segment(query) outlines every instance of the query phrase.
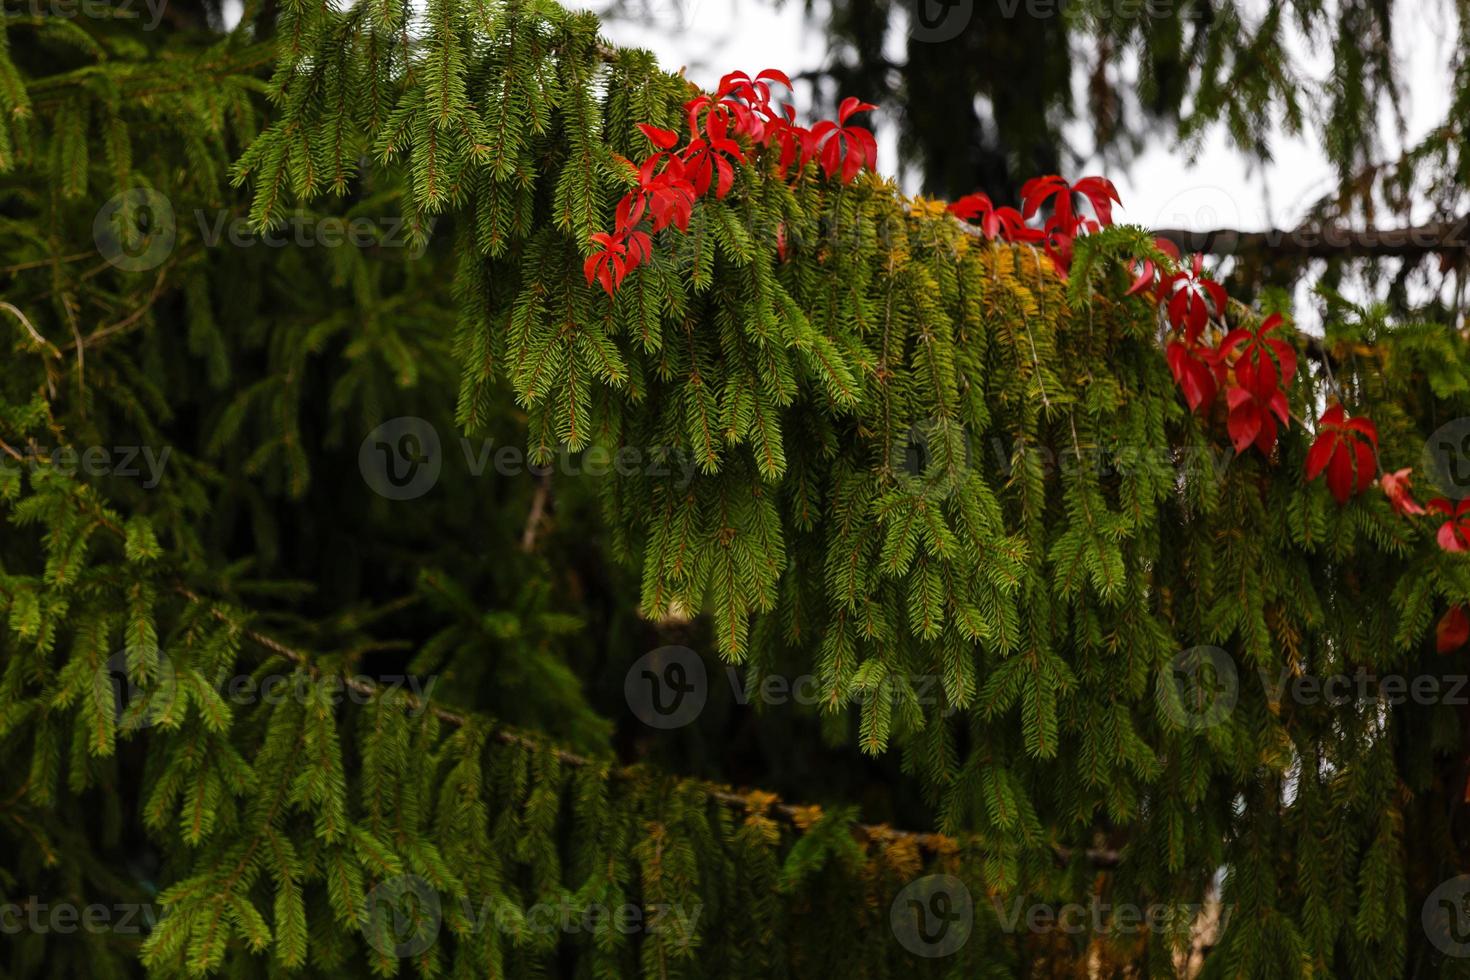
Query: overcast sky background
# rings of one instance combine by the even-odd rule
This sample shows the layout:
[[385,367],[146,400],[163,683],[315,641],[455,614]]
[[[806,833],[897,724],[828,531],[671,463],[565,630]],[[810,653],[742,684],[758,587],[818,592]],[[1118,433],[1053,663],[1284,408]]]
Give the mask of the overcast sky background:
[[[1192,161],[1175,141],[1155,140],[1125,173],[1094,159],[1068,178],[1103,172],[1117,184],[1125,207],[1118,219],[1152,227],[1263,229],[1294,226],[1309,207],[1332,188],[1332,173],[1314,131],[1292,139],[1279,133],[1272,146],[1273,161],[1264,167],[1254,166],[1216,129]],[[822,65],[827,54],[822,0],[815,0],[816,18],[810,21],[800,0],[629,0],[621,0],[628,16],[605,21],[604,32],[613,43],[649,48],[669,70],[685,66],[692,82],[712,89],[725,71],[778,67],[793,75]],[[1456,36],[1454,15],[1441,0],[1410,0],[1395,5],[1395,42],[1405,86],[1406,142],[1413,144],[1444,119],[1449,100],[1449,64]],[[1296,37],[1297,63],[1309,78],[1320,82],[1330,66],[1330,55]],[[877,128],[881,171],[897,174],[896,131],[880,119]],[[976,0],[971,30],[983,29],[984,18],[1017,9],[1012,0]],[[889,39],[890,54],[898,61],[906,59],[906,23],[894,23]],[[1394,157],[1401,146],[1390,117],[1384,116],[1385,154]],[[1066,131],[1075,148],[1090,146],[1087,124],[1075,123]],[[585,7],[603,13],[615,0],[582,0]],[[918,189],[912,177],[905,182],[910,192]],[[1272,0],[1257,0],[1260,11]],[[1132,72],[1123,65],[1124,84]]]

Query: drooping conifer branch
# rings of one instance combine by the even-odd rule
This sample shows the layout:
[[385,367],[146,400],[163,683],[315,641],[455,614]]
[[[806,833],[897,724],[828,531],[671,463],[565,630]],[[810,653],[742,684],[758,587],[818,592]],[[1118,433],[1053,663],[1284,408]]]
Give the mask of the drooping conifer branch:
[[[715,802],[739,810],[768,810],[798,828],[809,824],[822,813],[817,805],[782,802],[777,795],[761,789],[741,791],[705,781],[685,780]],[[322,673],[311,657],[265,633],[236,622],[228,612],[181,585],[175,591],[190,602],[206,606],[211,616],[235,630],[261,649],[290,662],[315,677]],[[560,763],[574,768],[605,767],[610,778],[630,778],[631,771],[547,743],[540,738],[481,720],[481,724],[491,728],[498,741],[553,755]],[[895,829],[885,825],[854,823],[853,830],[877,844],[908,842],[922,849],[942,853],[953,853],[961,842],[946,834]],[[449,726],[462,727],[470,723],[470,716],[437,703],[427,703],[415,694],[402,694],[404,708],[420,715],[426,711]],[[337,678],[343,685],[368,699],[380,698],[383,690],[368,677],[348,674]],[[1122,858],[1117,850],[1109,848],[1086,848],[1084,854],[1091,865],[1101,868],[1115,867]],[[1075,849],[1054,845],[1057,856],[1064,861],[1070,860]]]

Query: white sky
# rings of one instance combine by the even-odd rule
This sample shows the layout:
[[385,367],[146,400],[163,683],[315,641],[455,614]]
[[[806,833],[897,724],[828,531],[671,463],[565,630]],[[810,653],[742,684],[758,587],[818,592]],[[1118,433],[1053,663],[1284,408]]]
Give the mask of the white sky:
[[[1312,131],[1296,139],[1279,135],[1272,145],[1273,162],[1254,169],[1217,129],[1207,138],[1192,163],[1181,146],[1160,140],[1149,146],[1125,174],[1094,161],[1068,178],[1103,172],[1117,183],[1125,207],[1118,219],[1153,227],[1262,229],[1293,226],[1309,206],[1332,187],[1332,172]],[[725,71],[778,67],[792,74],[821,66],[827,51],[822,29],[822,0],[816,0],[817,24],[809,23],[801,0],[678,0],[622,0],[629,17],[605,22],[604,33],[616,44],[649,48],[669,70],[687,66],[690,79],[711,89]],[[1442,0],[1407,0],[1396,5],[1395,39],[1406,92],[1407,143],[1413,144],[1443,119],[1448,103],[1449,60],[1453,52],[1455,19]],[[1321,81],[1331,59],[1299,39],[1299,65],[1308,77]],[[896,173],[895,131],[880,120],[878,131],[881,170]],[[897,61],[904,58],[906,26],[898,23],[890,34],[890,51]],[[1075,146],[1087,145],[1087,126],[1078,122],[1067,131]],[[1386,152],[1394,156],[1401,144],[1385,118]],[[978,29],[988,5],[1001,0],[976,0],[976,22],[969,29]],[[582,0],[583,7],[604,11],[613,0]]]

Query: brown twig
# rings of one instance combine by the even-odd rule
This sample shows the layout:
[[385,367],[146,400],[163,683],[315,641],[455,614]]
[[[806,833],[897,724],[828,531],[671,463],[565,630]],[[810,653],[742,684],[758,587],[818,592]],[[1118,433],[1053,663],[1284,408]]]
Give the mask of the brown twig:
[[531,553],[534,549],[540,525],[542,521],[548,500],[550,479],[548,471],[537,474],[535,491],[531,507],[521,539],[520,546],[523,553]]
[[37,344],[46,349],[55,357],[61,358],[61,351],[53,344],[39,333],[26,316],[19,308],[8,302],[0,301],[0,308],[5,310],[17,318]]
[[[738,808],[749,808],[767,805],[773,814],[793,824],[811,814],[812,808],[781,802],[775,795],[760,791],[743,794],[731,787],[701,780],[693,780],[708,797],[723,805]],[[609,775],[615,778],[632,778],[637,774],[632,769],[620,767],[544,743],[539,739],[499,726],[491,735],[500,742],[539,751],[550,751],[560,763],[572,767],[607,766]],[[884,825],[857,823],[853,828],[874,843],[910,842],[924,851],[945,852],[957,849],[962,842],[950,835],[893,829]],[[219,607],[209,606],[209,613],[216,620],[237,630],[254,644],[296,665],[314,676],[320,673],[309,656],[272,637],[240,624]],[[442,722],[458,728],[473,723],[470,715],[450,710],[407,692],[399,692],[403,703],[412,711],[430,714]],[[1107,848],[1090,848],[1084,852],[1088,862],[1099,868],[1115,868],[1121,861],[1120,851]],[[341,679],[344,685],[366,698],[377,698],[382,692],[378,685],[364,677],[348,676]],[[1054,844],[1052,850],[1059,860],[1069,862],[1078,851]],[[176,592],[191,602],[204,603],[204,598],[183,586],[177,586]]]

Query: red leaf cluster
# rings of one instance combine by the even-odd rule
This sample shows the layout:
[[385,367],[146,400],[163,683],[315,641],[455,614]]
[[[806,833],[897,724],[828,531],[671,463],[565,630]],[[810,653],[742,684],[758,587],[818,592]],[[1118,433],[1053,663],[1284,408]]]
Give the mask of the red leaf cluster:
[[[696,201],[713,193],[722,200],[734,186],[737,166],[763,150],[774,159],[774,169],[781,179],[799,178],[814,159],[828,178],[848,182],[877,163],[877,146],[871,130],[848,124],[852,116],[876,107],[849,96],[840,104],[837,121],[822,121],[809,129],[796,124],[794,108],[773,103],[773,85],[791,89],[791,81],[781,70],[766,69],[752,78],[742,71],[725,75],[714,95],[702,94],[684,104],[691,140],[680,149],[678,132],[641,123],[637,125],[656,151],[639,166],[637,186],[619,202],[614,232],[593,234],[590,242],[597,248],[584,264],[586,279],[613,295],[628,273],[651,257],[651,236],[670,226],[687,232]],[[785,244],[783,235],[777,246],[784,260]],[[640,224],[647,216],[648,231]]]
[[1352,495],[1364,492],[1371,483],[1377,467],[1378,436],[1376,426],[1367,418],[1348,418],[1341,405],[1332,405],[1319,419],[1320,431],[1308,453],[1306,463],[1306,479],[1310,482],[1325,472],[1330,492],[1339,505],[1344,505]]
[[[1093,232],[1112,224],[1112,204],[1121,202],[1115,186],[1108,179],[1098,176],[1085,177],[1071,184],[1055,174],[1029,179],[1021,188],[1022,211],[1007,207],[996,208],[988,196],[978,192],[963,197],[949,206],[948,210],[958,218],[978,223],[986,238],[1041,246],[1051,259],[1059,275],[1066,279],[1071,264],[1074,239],[1080,234]],[[1051,201],[1051,214],[1040,228],[1032,227],[1027,222]],[[1082,197],[1090,204],[1093,216],[1087,219],[1076,210],[1074,196]]]
[[[809,129],[796,125],[794,109],[772,103],[772,84],[791,86],[787,76],[771,69],[752,78],[740,72],[724,76],[715,95],[701,95],[685,104],[691,140],[680,150],[678,132],[639,124],[655,150],[639,168],[637,185],[618,204],[613,232],[592,235],[595,252],[585,261],[585,277],[612,295],[629,272],[650,258],[653,235],[671,226],[687,232],[695,203],[712,191],[719,200],[735,185],[735,166],[763,155],[781,179],[800,179],[813,161],[828,178],[848,182],[877,161],[872,132],[849,124],[852,115],[875,108],[852,97],[842,101],[836,121],[822,121]],[[1157,238],[1156,248],[1166,261],[1134,259],[1129,295],[1146,294],[1162,308],[1171,330],[1164,346],[1167,364],[1192,413],[1210,409],[1223,389],[1228,433],[1238,454],[1253,446],[1269,458],[1291,417],[1286,393],[1298,367],[1295,348],[1275,333],[1285,324],[1280,314],[1267,315],[1255,328],[1226,328],[1228,297],[1220,283],[1206,276],[1200,254],[1184,263],[1173,243]],[[987,239],[1042,246],[1064,279],[1069,271],[1075,237],[1112,225],[1112,206],[1121,201],[1113,184],[1103,177],[1086,177],[1072,184],[1050,174],[1030,180],[1021,189],[1022,208],[998,207],[983,193],[968,194],[947,207],[955,218],[975,223]],[[1377,470],[1378,431],[1366,416],[1350,417],[1338,403],[1323,412],[1304,469],[1307,483],[1325,474],[1329,491],[1340,507],[1369,487]],[[1413,497],[1410,469],[1383,474],[1379,483],[1392,508],[1401,516],[1444,515],[1436,540],[1446,552],[1470,552],[1470,502],[1436,498],[1423,507]],[[1470,613],[1457,604],[1440,621],[1436,630],[1441,653],[1470,643]],[[785,262],[788,246],[783,225],[777,228],[776,253]],[[1049,206],[1050,214],[1039,228],[1028,222]],[[1077,197],[1090,205],[1090,218],[1077,211]]]
[[1451,607],[1438,623],[1436,629],[1437,653],[1446,654],[1457,650],[1470,640],[1470,615],[1463,606],[1457,605]]
[[[1275,449],[1280,429],[1290,426],[1290,411],[1286,390],[1297,370],[1297,356],[1290,343],[1272,334],[1285,322],[1278,313],[1266,317],[1254,330],[1246,328],[1224,329],[1229,297],[1220,283],[1204,274],[1203,257],[1197,254],[1175,269],[1162,268],[1152,259],[1134,260],[1134,278],[1127,294],[1150,294],[1165,312],[1172,333],[1166,343],[1166,360],[1191,412],[1204,412],[1215,403],[1218,392],[1224,390],[1229,434],[1237,454],[1254,447],[1268,457]],[[1176,261],[1179,253],[1170,241],[1156,239],[1157,249]],[[1211,344],[1212,337],[1220,337],[1218,344]]]
[[1411,469],[1404,468],[1391,473],[1385,473],[1380,479],[1381,487],[1394,510],[1402,516],[1419,516],[1428,513],[1412,496],[1412,484]]
[[1448,519],[1441,526],[1437,535],[1437,541],[1444,550],[1450,552],[1463,552],[1470,551],[1470,498],[1454,502],[1444,498],[1434,498],[1427,503],[1428,510],[1445,515]]
[[1295,350],[1282,339],[1268,336],[1284,322],[1280,314],[1271,314],[1253,331],[1243,328],[1232,330],[1223,339],[1218,350],[1219,363],[1224,364],[1233,359],[1234,384],[1227,387],[1228,429],[1237,454],[1253,445],[1264,455],[1270,455],[1277,440],[1277,422],[1283,427],[1289,426],[1289,406],[1282,386],[1289,383],[1297,369]]

